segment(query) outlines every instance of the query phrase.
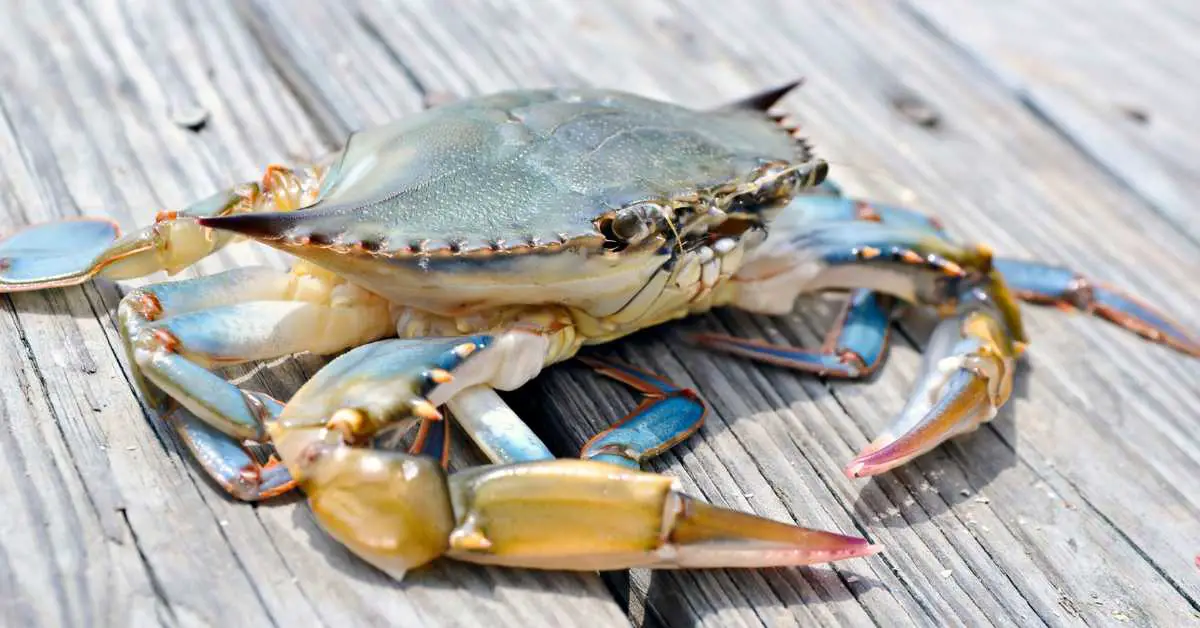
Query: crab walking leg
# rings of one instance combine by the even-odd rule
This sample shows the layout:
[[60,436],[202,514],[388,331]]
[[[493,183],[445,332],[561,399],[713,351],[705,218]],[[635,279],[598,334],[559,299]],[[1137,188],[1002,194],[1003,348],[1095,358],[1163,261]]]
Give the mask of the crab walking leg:
[[129,292],[118,307],[122,334],[135,379],[145,398],[173,426],[204,469],[234,496],[246,500],[267,498],[291,487],[281,467],[260,464],[242,447],[242,441],[264,441],[264,422],[278,414],[279,404],[264,395],[242,391],[206,368],[306,351],[329,353],[389,333],[390,323],[386,304],[351,287],[331,285],[328,279],[306,273],[303,263],[289,273],[265,267],[242,268],[191,280],[159,284]]
[[1073,309],[1097,316],[1135,333],[1149,341],[1166,346],[1185,354],[1200,358],[1200,336],[1184,328],[1159,310],[1139,299],[1104,283],[1094,281],[1069,269],[1037,262],[1006,259],[996,259],[993,265],[1004,277],[1018,297],[1029,302],[1059,306],[1064,309]]
[[777,220],[778,225],[733,278],[725,297],[726,303],[748,311],[778,315],[790,312],[798,295],[830,289],[851,291],[850,298],[819,350],[775,345],[713,333],[693,335],[693,339],[706,347],[827,377],[866,378],[883,364],[890,336],[890,323],[897,301],[936,305],[944,301],[945,286],[964,280],[971,267],[983,264],[986,252],[957,247],[933,234],[926,223],[900,218],[893,225],[856,219],[858,210],[847,205],[842,197],[812,196],[792,203]]
[[842,312],[828,333],[822,347],[815,350],[738,338],[726,335],[709,333],[691,335],[693,340],[707,347],[755,360],[823,376],[854,379],[868,377],[883,363],[890,336],[893,299],[869,290],[859,289],[852,292]]
[[[1095,315],[1134,333],[1151,342],[1161,344],[1188,355],[1200,357],[1200,336],[1195,332],[1187,330],[1159,309],[1121,290],[1063,267],[1038,262],[1005,258],[994,258],[991,265],[1005,277],[1017,298],[1031,303],[1057,306]],[[794,200],[788,211],[799,211],[813,221],[840,221],[863,220],[927,230],[941,238],[949,239],[942,226],[936,219],[907,208],[838,196],[835,188],[825,188],[825,194],[803,195]]]
[[803,213],[803,219],[812,222],[850,222],[855,221],[878,222],[896,227],[911,228],[932,232],[940,237],[946,237],[942,224],[935,218],[907,208],[845,196],[828,178],[811,192],[803,193],[794,198],[789,207],[784,211]]
[[512,463],[554,459],[553,455],[541,440],[499,396],[493,389],[487,386],[474,386],[462,391],[447,401],[447,405],[454,417],[484,454],[494,463]]
[[693,390],[681,388],[664,378],[627,365],[605,360],[584,357],[579,359],[601,374],[622,382],[643,393],[646,398],[631,412],[612,426],[591,438],[581,449],[580,458],[617,464],[638,470],[647,459],[658,455],[694,434],[703,424],[706,413],[706,406]]
[[546,343],[526,332],[508,332],[494,336],[381,340],[352,350],[330,362],[301,388],[268,428],[278,453],[307,496],[317,520],[328,533],[369,562],[396,578],[442,555],[470,562],[543,569],[602,570],[640,566],[668,568],[806,565],[872,554],[880,549],[860,538],[806,529],[702,503],[680,493],[673,479],[590,460],[541,460],[483,466],[447,476],[434,458],[366,447],[382,429],[400,429],[461,392],[480,386],[507,390],[532,376],[525,368],[515,376],[511,365],[524,365]]
[[162,270],[174,274],[242,237],[231,232],[214,230],[200,225],[198,219],[260,211],[290,211],[315,201],[326,167],[315,165],[295,170],[274,164],[266,170],[261,181],[243,184],[217,193],[182,210],[161,212],[153,224],[121,238],[116,224],[104,219],[86,218],[45,223],[26,228],[0,240],[0,293],[64,287],[84,283],[97,275],[116,280],[137,278]]
[[[283,465],[273,458],[265,464],[259,461],[241,442],[214,428],[197,417],[184,407],[178,406],[163,417],[164,421],[176,430],[193,456],[201,466],[220,486],[234,497],[243,501],[256,501],[269,498],[289,491],[295,487],[295,482]],[[247,392],[260,403],[268,418],[277,417],[283,405],[269,396],[255,392]]]
[[[867,289],[857,289],[852,291],[843,311],[827,334],[823,346],[816,350],[780,345],[710,333],[691,335],[693,340],[707,347],[756,360],[823,376],[853,379],[868,377],[882,365],[890,339],[891,319],[898,302],[885,294]],[[919,249],[924,246],[921,234],[942,236],[942,227],[936,220],[910,210],[875,204],[843,196],[840,188],[828,178],[810,192],[799,195],[789,204],[780,218],[781,230],[798,238],[809,226],[842,224],[843,251],[855,251],[859,244],[845,238],[857,232],[855,223],[870,222],[882,223],[905,235],[889,247],[903,257],[913,246],[895,246],[899,244],[913,245]],[[883,248],[877,247],[877,257],[883,255]],[[803,255],[796,255],[796,262],[803,261]],[[769,297],[772,291],[762,290],[764,296]]]
[[160,406],[168,396],[214,427],[236,438],[261,439],[262,406],[208,369],[309,351],[320,354],[332,353],[389,334],[391,321],[385,302],[331,276],[300,263],[290,273],[261,267],[238,269],[186,281],[157,284],[128,293],[117,310],[130,362],[137,366],[137,380],[148,400]]
[[[591,358],[580,359],[602,373],[628,384],[646,394],[648,398],[632,412],[609,429],[595,436],[582,448],[580,457],[639,469],[644,460],[657,455],[693,434],[703,422],[705,407],[693,391],[679,388],[667,380],[628,366],[605,362]],[[446,402],[456,419],[484,454],[494,463],[511,463],[553,459],[553,455],[545,445],[492,388],[485,386],[474,386],[457,393]]]

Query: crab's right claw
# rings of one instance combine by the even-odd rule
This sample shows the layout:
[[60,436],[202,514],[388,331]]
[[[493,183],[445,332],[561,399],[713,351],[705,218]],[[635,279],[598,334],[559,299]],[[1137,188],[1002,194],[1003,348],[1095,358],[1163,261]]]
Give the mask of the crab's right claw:
[[700,502],[679,492],[674,479],[603,462],[562,459],[464,470],[449,479],[457,526],[450,535],[449,556],[464,561],[539,569],[572,570],[611,570],[635,567],[680,568],[760,567],[807,565],[875,554],[881,548],[860,538],[807,529]]
[[86,282],[100,270],[105,252],[119,236],[119,228],[115,223],[102,219],[81,219],[52,222],[35,225],[16,232],[0,241],[0,293],[38,290],[76,285]]
[[895,468],[933,449],[946,440],[973,431],[992,418],[1011,396],[1016,361],[1025,346],[1016,305],[997,276],[991,289],[973,288],[960,297],[957,315],[942,320],[935,329],[926,350],[922,375],[913,394],[894,421],[857,457],[846,466],[845,473],[852,478],[876,475]]

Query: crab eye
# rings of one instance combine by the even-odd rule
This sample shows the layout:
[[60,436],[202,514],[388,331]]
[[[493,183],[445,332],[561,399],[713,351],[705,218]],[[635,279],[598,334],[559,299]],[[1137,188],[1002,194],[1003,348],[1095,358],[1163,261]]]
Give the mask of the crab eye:
[[628,244],[636,244],[653,234],[657,229],[658,222],[663,216],[664,211],[662,207],[652,203],[641,203],[620,209],[612,219],[611,226],[612,235],[619,241]]
[[651,233],[651,226],[645,216],[629,209],[622,210],[614,217],[612,225],[613,234],[621,241],[632,244],[641,241]]

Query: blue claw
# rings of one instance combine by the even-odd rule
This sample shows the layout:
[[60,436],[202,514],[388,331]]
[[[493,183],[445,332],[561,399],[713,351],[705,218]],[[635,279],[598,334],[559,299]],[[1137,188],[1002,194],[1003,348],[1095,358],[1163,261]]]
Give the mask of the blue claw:
[[889,298],[861,288],[852,292],[846,307],[829,333],[823,347],[818,350],[808,350],[785,345],[777,345],[755,340],[742,339],[720,334],[696,334],[691,338],[707,347],[759,361],[824,376],[844,378],[857,378],[869,376],[882,362],[890,336],[890,320],[894,302]]
[[992,263],[1018,297],[1029,302],[1054,305],[1067,309],[1075,309],[1098,316],[1133,332],[1146,339],[1195,357],[1200,357],[1200,339],[1147,303],[1105,284],[1094,282],[1066,268],[1035,262],[1006,259],[997,259]]
[[54,222],[36,225],[17,232],[0,241],[0,293],[36,290],[76,285],[86,282],[97,272],[106,252],[120,234],[118,226],[113,222],[102,219],[81,219]]
[[[235,498],[245,501],[259,501],[290,491],[296,484],[285,466],[273,458],[265,464],[259,462],[240,441],[221,432],[196,416],[184,407],[179,406],[164,416],[164,420],[176,430],[197,461],[213,479]],[[264,394],[251,392],[247,394],[253,397],[263,406],[266,414],[272,417],[278,416],[283,406],[276,400]]]
[[596,435],[584,445],[580,454],[581,458],[612,463],[636,469],[646,460],[660,454],[693,434],[703,423],[706,413],[705,405],[692,390],[681,388],[665,379],[623,364],[586,357],[577,358],[602,374],[629,385],[647,396],[631,413],[608,429]]

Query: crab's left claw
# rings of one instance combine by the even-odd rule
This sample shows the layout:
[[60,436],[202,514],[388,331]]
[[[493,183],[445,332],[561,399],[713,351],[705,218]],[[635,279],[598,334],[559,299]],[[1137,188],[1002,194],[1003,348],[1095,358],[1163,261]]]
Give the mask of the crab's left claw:
[[98,271],[105,252],[119,235],[119,227],[114,223],[104,219],[79,219],[38,224],[16,232],[0,241],[0,293],[36,290],[74,285],[87,281]]
[[1029,302],[1052,305],[1093,314],[1131,331],[1148,340],[1195,357],[1200,357],[1200,338],[1151,305],[1112,286],[1091,280],[1066,268],[1030,261],[997,258],[993,264],[1019,297]]
[[973,431],[992,418],[1011,395],[1016,362],[1025,344],[1016,306],[999,276],[992,272],[991,285],[970,287],[959,297],[956,315],[943,319],[935,329],[925,353],[922,375],[915,390],[897,417],[868,447],[845,468],[846,475],[855,478],[876,475],[902,465],[956,436]]
[[450,537],[449,557],[472,562],[541,569],[584,570],[609,570],[635,567],[666,568],[747,568],[807,565],[875,554],[881,548],[860,538],[803,528],[704,503],[680,493],[675,479],[603,462],[562,459],[464,470],[449,478],[457,525]]

